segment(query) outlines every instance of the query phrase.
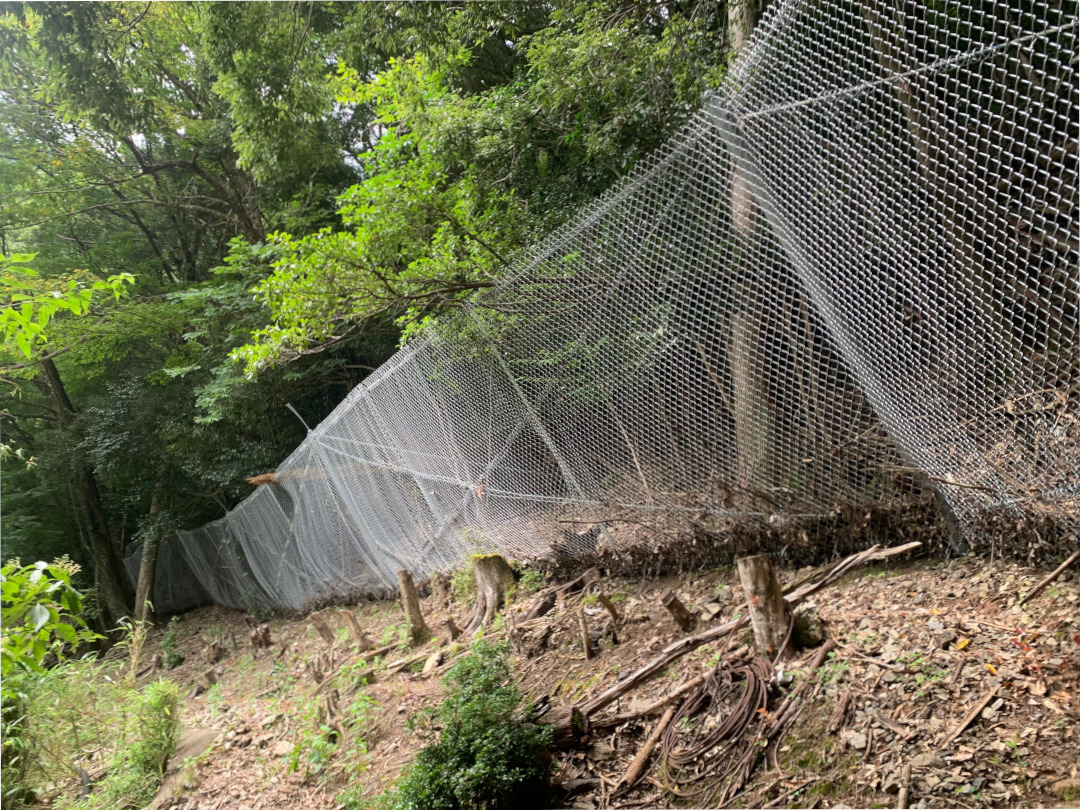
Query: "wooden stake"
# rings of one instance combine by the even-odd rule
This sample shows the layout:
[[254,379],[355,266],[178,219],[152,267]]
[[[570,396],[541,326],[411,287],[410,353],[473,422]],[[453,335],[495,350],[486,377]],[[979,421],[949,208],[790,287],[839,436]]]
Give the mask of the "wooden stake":
[[683,632],[689,632],[694,628],[697,619],[696,615],[690,612],[677,597],[673,591],[669,590],[662,597],[661,603],[668,611]]
[[761,554],[737,560],[738,573],[746,596],[756,645],[771,658],[786,658],[790,653],[790,642],[785,643],[789,622],[787,609],[780,583],[776,576],[769,555]]
[[589,629],[586,617],[583,608],[579,606],[578,613],[578,618],[585,659],[590,661],[593,657],[593,653]]
[[413,645],[421,644],[431,637],[431,632],[426,623],[420,605],[417,590],[410,573],[405,569],[400,569],[398,573],[399,586],[402,603],[408,620],[410,640]]
[[1036,596],[1048,585],[1052,582],[1071,565],[1080,558],[1080,549],[1078,549],[1056,569],[1042,581],[1030,592],[1021,600],[1021,604],[1027,603]]

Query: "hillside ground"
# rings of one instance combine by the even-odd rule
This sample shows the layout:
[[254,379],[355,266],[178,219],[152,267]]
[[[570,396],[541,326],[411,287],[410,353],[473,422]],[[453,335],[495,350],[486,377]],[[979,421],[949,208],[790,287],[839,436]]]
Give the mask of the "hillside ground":
[[[1076,571],[1067,571],[1028,605],[1020,600],[1048,572],[999,561],[955,559],[882,564],[849,574],[814,597],[826,633],[839,644],[820,669],[809,673],[810,649],[786,665],[796,684],[810,678],[809,700],[774,755],[761,762],[729,807],[896,807],[905,765],[911,765],[910,807],[1073,807],[1080,798],[1080,588]],[[445,663],[426,659],[392,674],[393,661],[415,654],[404,643],[370,662],[356,663],[358,652],[337,607],[319,613],[336,634],[330,646],[309,618],[269,618],[273,647],[258,651],[250,645],[251,616],[209,606],[155,626],[145,656],[172,644],[185,658],[179,667],[145,677],[171,677],[188,694],[183,710],[185,737],[155,806],[193,809],[358,808],[388,789],[422,744],[405,722],[416,710],[439,701],[440,677],[468,645],[444,646]],[[517,621],[534,596],[521,586],[500,624],[488,633],[513,641],[514,663],[527,706],[546,696],[554,706],[578,703],[631,672],[682,634],[660,602],[669,588],[700,617],[699,629],[729,619],[743,600],[735,569],[724,567],[661,580],[602,579],[582,594],[566,597],[543,619]],[[654,714],[595,732],[587,747],[554,753],[552,802],[571,807],[701,806],[712,787],[707,779],[690,784],[679,771],[663,772],[655,755],[634,791],[612,791],[659,718]],[[638,711],[718,663],[725,651],[719,643],[698,648],[593,717]],[[406,631],[400,604],[386,600],[347,607],[376,647],[403,642]],[[584,659],[577,608],[597,630],[608,617],[598,593],[608,596],[621,616],[613,635],[597,640],[595,658]],[[440,604],[430,595],[421,602],[436,633],[450,616],[461,626],[470,608],[467,596]],[[223,651],[216,684],[206,688],[207,646],[216,640]],[[996,687],[992,697],[957,737],[954,728]],[[692,721],[708,727],[717,721],[706,713]],[[800,571],[780,571],[781,581],[792,581]],[[845,699],[849,707],[841,719],[835,710]],[[746,630],[732,644],[750,641]]]

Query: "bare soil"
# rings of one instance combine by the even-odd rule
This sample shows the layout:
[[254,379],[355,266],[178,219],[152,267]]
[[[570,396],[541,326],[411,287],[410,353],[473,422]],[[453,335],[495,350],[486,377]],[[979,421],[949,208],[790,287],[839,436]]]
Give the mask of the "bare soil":
[[[818,594],[815,601],[827,634],[840,644],[818,671],[808,671],[812,648],[783,665],[768,711],[807,678],[809,699],[774,756],[761,763],[729,805],[740,807],[897,807],[904,765],[911,765],[909,807],[1076,807],[1080,792],[1080,578],[1074,567],[1027,605],[1020,600],[1048,571],[977,559],[912,561],[857,571]],[[349,666],[359,654],[335,607],[321,613],[337,634],[331,647],[307,618],[271,619],[272,648],[256,652],[248,642],[250,616],[214,606],[181,616],[176,637],[185,662],[164,674],[188,690],[205,682],[203,651],[215,639],[225,640],[218,684],[184,701],[184,724],[215,739],[159,796],[156,806],[205,809],[336,808],[377,796],[391,785],[422,743],[405,725],[412,713],[439,700],[439,678],[468,645],[442,646],[445,660],[437,664],[404,645],[372,661],[374,683],[363,687],[351,679],[370,665]],[[562,599],[547,617],[518,622],[533,595],[520,593],[493,634],[511,639],[526,706],[546,697],[554,706],[579,703],[628,674],[682,634],[660,602],[669,588],[699,617],[699,630],[729,619],[743,600],[736,572],[726,567],[663,579],[605,578],[584,593]],[[572,808],[702,806],[688,791],[710,787],[707,779],[692,782],[693,771],[665,771],[655,754],[635,790],[619,793],[612,790],[659,719],[659,713],[596,732],[583,750],[554,752],[552,801]],[[721,661],[724,644],[702,646],[591,718],[640,710]],[[376,647],[403,640],[404,616],[397,602],[371,602],[349,607]],[[584,659],[577,608],[581,607],[595,633],[610,622],[595,593],[608,595],[620,614],[613,633],[594,640],[595,658]],[[463,626],[470,604],[437,605],[431,596],[421,600],[429,624],[437,633],[448,616]],[[688,736],[719,722],[717,706],[690,720]],[[337,748],[312,752],[320,724],[332,727]],[[827,727],[845,693],[850,705],[839,729],[831,733]],[[347,711],[362,693],[374,701],[355,723]],[[160,622],[147,645],[148,656],[159,649],[167,625]],[[987,704],[959,735],[953,732],[977,704]],[[387,667],[408,656],[419,660],[395,673]],[[325,687],[320,679],[344,666],[344,674]],[[785,583],[804,572],[780,571]],[[440,650],[435,638],[419,652]],[[750,641],[748,632],[733,640],[733,646]]]

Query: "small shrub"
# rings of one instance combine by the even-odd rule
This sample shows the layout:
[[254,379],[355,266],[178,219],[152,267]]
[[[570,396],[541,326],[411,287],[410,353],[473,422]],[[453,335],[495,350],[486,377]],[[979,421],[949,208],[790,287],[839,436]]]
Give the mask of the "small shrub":
[[472,653],[454,665],[444,680],[446,695],[439,709],[422,712],[409,722],[431,740],[405,772],[387,803],[396,810],[414,810],[421,808],[436,810],[494,810],[542,806],[546,797],[546,775],[541,753],[550,742],[550,730],[524,722],[517,715],[522,696],[511,680],[506,647],[481,639],[474,643]]
[[180,653],[178,645],[179,627],[179,616],[173,616],[163,636],[161,645],[164,658],[164,663],[167,669],[173,669],[181,664],[184,660],[184,656]]
[[518,581],[518,588],[521,593],[534,593],[540,590],[544,584],[543,574],[538,570],[532,568],[523,570]]

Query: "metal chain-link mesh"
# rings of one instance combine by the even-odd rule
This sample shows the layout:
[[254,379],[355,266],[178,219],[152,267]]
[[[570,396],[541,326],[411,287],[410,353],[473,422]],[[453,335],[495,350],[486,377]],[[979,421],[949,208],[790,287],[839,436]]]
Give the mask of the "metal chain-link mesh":
[[[1078,66],[1076,1],[951,2],[784,0],[771,8],[724,86],[672,142],[564,230],[528,252],[508,274],[510,280],[434,326],[360,385],[255,494],[218,522],[178,535],[183,562],[214,600],[227,605],[297,608],[328,596],[365,592],[393,582],[400,567],[419,574],[456,565],[470,552],[496,550],[512,558],[621,552],[644,537],[637,524],[681,538],[800,520],[827,521],[871,506],[900,510],[934,490],[963,542],[1033,556],[1074,542],[1080,509],[1080,239],[1077,226]],[[170,563],[158,580],[189,576]],[[819,542],[803,530],[791,542]]]

